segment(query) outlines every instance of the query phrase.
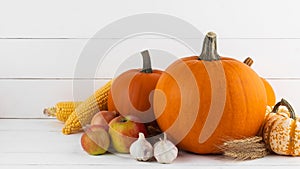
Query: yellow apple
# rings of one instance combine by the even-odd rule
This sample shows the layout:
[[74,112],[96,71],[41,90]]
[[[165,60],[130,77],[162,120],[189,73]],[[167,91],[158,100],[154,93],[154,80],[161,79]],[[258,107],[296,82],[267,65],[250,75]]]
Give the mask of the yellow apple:
[[111,137],[112,144],[115,150],[120,153],[129,153],[129,149],[132,143],[137,140],[138,137],[140,132],[144,133],[145,137],[147,134],[145,126],[143,123],[139,123],[136,117],[130,116],[122,117],[124,116],[119,116],[115,118],[109,123],[109,133]]

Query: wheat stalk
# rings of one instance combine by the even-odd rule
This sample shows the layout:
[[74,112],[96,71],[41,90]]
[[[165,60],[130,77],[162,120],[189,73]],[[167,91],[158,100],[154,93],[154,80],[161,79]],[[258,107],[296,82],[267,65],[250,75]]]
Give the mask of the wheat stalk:
[[268,153],[268,151],[265,144],[262,139],[262,137],[256,136],[255,137],[251,137],[242,139],[237,139],[225,141],[223,145],[220,147],[223,152],[225,156],[233,158],[237,160],[245,160],[252,159],[261,158],[267,155]]

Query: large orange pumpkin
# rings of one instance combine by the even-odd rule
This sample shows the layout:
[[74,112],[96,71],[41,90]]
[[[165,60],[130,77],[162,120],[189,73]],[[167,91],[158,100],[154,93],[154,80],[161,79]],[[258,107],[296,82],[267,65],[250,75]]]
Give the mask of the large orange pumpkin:
[[264,85],[259,76],[248,66],[239,61],[230,58],[220,57],[217,52],[216,39],[216,34],[210,31],[204,39],[203,48],[201,55],[188,57],[176,61],[167,68],[159,80],[154,95],[154,113],[160,128],[167,133],[171,140],[178,145],[181,149],[200,154],[221,153],[220,146],[227,140],[255,136],[259,130],[264,118],[267,99]]
[[152,96],[151,92],[155,89],[157,82],[162,72],[160,70],[156,70],[152,69],[151,64],[150,56],[148,50],[141,52],[143,59],[143,69],[132,69],[125,72],[120,75],[114,79],[112,83],[111,90],[108,96],[108,111],[117,111],[124,116],[128,115],[132,115],[136,116],[144,123],[155,121],[155,118],[153,113],[152,102]]
[[[265,79],[261,77],[262,82],[263,81],[267,95],[267,105],[270,106],[274,106],[276,102],[276,98],[275,93],[272,87],[269,82]],[[253,60],[249,57],[245,59],[244,62],[247,65],[251,67],[252,63],[253,65]]]

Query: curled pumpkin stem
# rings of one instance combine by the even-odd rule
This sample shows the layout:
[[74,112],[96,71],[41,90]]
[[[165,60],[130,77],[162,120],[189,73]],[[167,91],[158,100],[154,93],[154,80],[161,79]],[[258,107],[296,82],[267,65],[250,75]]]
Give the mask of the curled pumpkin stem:
[[294,119],[295,120],[296,120],[296,116],[294,110],[287,100],[286,100],[282,98],[281,101],[276,104],[273,109],[271,113],[278,113],[278,110],[279,106],[283,106],[287,107],[288,110],[290,114],[290,118]]

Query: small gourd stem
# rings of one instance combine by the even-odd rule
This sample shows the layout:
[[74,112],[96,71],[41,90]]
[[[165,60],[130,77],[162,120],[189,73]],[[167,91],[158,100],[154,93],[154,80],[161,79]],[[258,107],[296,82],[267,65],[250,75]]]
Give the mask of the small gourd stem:
[[216,34],[213,32],[208,32],[205,37],[202,48],[202,52],[199,57],[199,60],[209,61],[220,60],[220,56],[217,52],[217,51]]
[[250,67],[252,66],[250,65],[252,65],[254,61],[253,62],[252,58],[248,57],[244,60],[243,64],[244,63]]
[[142,51],[141,53],[143,60],[143,67],[141,71],[141,72],[146,73],[152,73],[152,69],[150,55],[148,50],[144,50],[146,51]]
[[280,105],[287,107],[288,110],[290,114],[290,118],[294,119],[295,120],[296,120],[296,116],[294,110],[290,104],[286,100],[282,98],[280,102],[277,103],[274,107],[272,111],[272,113],[277,113],[278,111],[279,106],[282,106]]

